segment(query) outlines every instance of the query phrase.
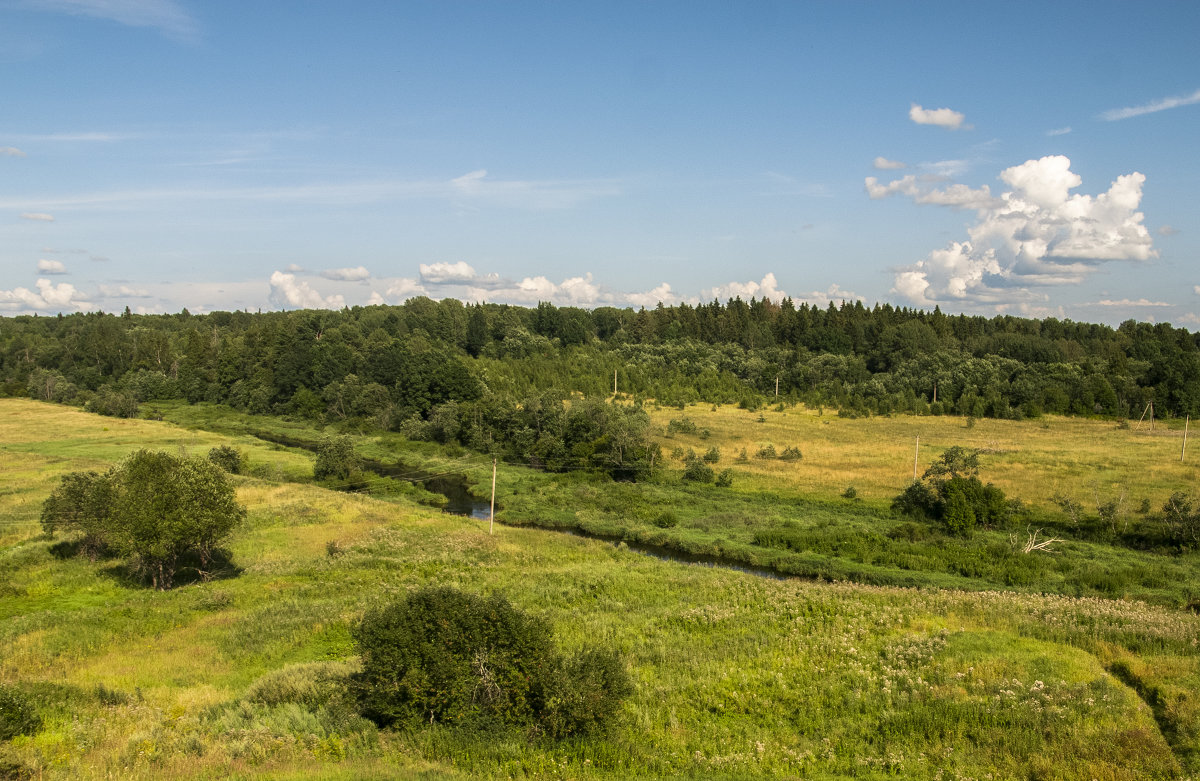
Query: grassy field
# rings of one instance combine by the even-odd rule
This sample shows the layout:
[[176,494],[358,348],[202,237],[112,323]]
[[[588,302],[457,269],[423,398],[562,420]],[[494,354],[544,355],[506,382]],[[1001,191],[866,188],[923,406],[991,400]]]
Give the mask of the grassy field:
[[[1188,778],[1200,770],[1200,616],[1179,609],[1126,600],[769,579],[734,571],[662,561],[604,542],[533,528],[511,528],[436,512],[403,496],[382,499],[333,491],[307,483],[310,456],[249,438],[225,415],[220,435],[152,421],[120,421],[29,401],[2,400],[0,415],[0,681],[35,699],[45,720],[41,730],[0,745],[0,768],[52,778],[714,777],[1016,779]],[[311,706],[255,701],[255,684],[294,663],[354,666],[349,627],[368,607],[428,583],[452,585],[477,593],[504,593],[516,606],[549,618],[564,649],[599,641],[622,652],[637,686],[612,735],[556,743],[518,733],[472,735],[438,728],[394,733]],[[197,453],[227,441],[247,452],[252,475],[235,479],[250,516],[231,541],[237,576],[158,593],[132,582],[116,564],[61,557],[35,524],[40,503],[64,471],[104,467],[141,445]],[[576,477],[562,485],[512,468],[504,471],[506,512],[520,516],[544,497],[548,524],[582,511],[584,525],[620,516],[622,503],[647,514],[621,487]],[[772,464],[725,495],[730,502],[752,502],[754,480],[767,481]],[[685,489],[668,481],[645,489],[666,499]],[[895,523],[867,508],[851,523]],[[581,510],[555,509],[563,497],[589,498]],[[362,448],[394,449],[387,438],[365,438]],[[422,445],[413,456],[453,458]],[[728,418],[732,440],[738,412],[717,411]],[[196,425],[217,413],[191,410]],[[873,421],[832,421],[848,430]],[[800,441],[807,462],[818,451]],[[837,502],[821,511],[836,519]]]
[[[1130,511],[1146,498],[1157,510],[1171,493],[1200,480],[1200,448],[1183,461],[1183,422],[1134,423],[1123,429],[1114,422],[1050,416],[1035,420],[1015,421],[979,419],[968,426],[967,419],[954,416],[901,416],[848,419],[831,412],[797,407],[749,411],[730,406],[715,408],[696,405],[684,409],[651,409],[652,420],[664,431],[659,441],[667,453],[678,445],[701,453],[715,445],[722,453],[721,467],[732,467],[753,487],[779,491],[785,486],[797,492],[824,497],[839,495],[852,485],[864,499],[888,502],[914,478],[914,455],[919,476],[946,448],[957,445],[982,451],[983,479],[994,483],[1009,495],[1043,508],[1051,508],[1054,495],[1065,495],[1091,506],[1122,498]],[[758,449],[769,443],[779,451],[794,445],[802,451],[803,459],[790,462],[753,458]],[[709,435],[665,435],[669,422],[686,418]],[[736,464],[735,457],[745,448],[749,460]]]

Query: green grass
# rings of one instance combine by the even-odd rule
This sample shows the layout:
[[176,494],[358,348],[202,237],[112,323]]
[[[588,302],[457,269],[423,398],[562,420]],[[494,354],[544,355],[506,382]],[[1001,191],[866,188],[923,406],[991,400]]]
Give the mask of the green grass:
[[[736,777],[839,778],[1175,778],[1197,771],[1200,616],[1167,606],[1091,597],[766,579],[735,571],[662,561],[608,543],[535,528],[500,527],[489,537],[486,523],[440,513],[400,497],[385,500],[336,492],[298,481],[305,456],[230,435],[186,431],[163,423],[132,421],[110,442],[113,421],[54,406],[0,401],[0,453],[20,445],[20,462],[52,463],[52,469],[0,470],[0,497],[20,496],[34,509],[65,470],[102,466],[141,444],[164,447],[195,436],[199,448],[232,441],[264,468],[237,483],[251,516],[231,541],[238,576],[159,593],[128,582],[111,563],[58,558],[34,525],[22,520],[0,545],[0,680],[32,696],[45,718],[41,731],[0,746],[0,757],[46,778]],[[248,702],[255,681],[294,662],[353,660],[348,626],[369,607],[431,582],[479,593],[503,592],[517,607],[548,617],[566,652],[596,641],[619,649],[637,686],[611,735],[554,743],[518,733],[464,734],[440,728],[393,734],[327,710]],[[748,491],[713,493],[666,484],[645,487],[644,505],[671,500],[681,528],[702,539],[734,538],[735,518],[770,507],[781,524],[798,508],[834,526],[843,505],[833,499],[811,506],[783,489],[758,505]],[[637,514],[632,487],[578,478],[562,483],[509,468],[505,512],[535,512],[542,496],[549,521],[594,512],[585,522],[603,526]],[[868,507],[846,520],[858,529],[897,523]],[[450,458],[424,447],[413,458]],[[339,541],[342,555],[328,556],[328,541]]]

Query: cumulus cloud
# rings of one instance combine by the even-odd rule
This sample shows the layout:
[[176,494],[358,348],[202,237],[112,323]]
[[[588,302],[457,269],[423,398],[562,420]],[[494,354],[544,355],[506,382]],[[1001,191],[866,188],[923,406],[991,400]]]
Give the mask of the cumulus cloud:
[[402,301],[415,296],[426,295],[427,291],[417,280],[406,278],[399,278],[392,281],[386,291],[386,295],[391,298],[398,301]]
[[326,279],[338,281],[364,281],[370,278],[371,273],[362,265],[352,268],[328,269],[321,272],[319,275]]
[[1200,89],[1188,95],[1163,98],[1144,105],[1110,110],[1101,114],[1101,118],[1108,121],[1116,121],[1184,106],[1200,103]]
[[666,305],[671,305],[677,301],[677,297],[672,290],[670,285],[664,282],[651,290],[645,292],[624,294],[625,302],[632,306],[642,308],[652,308],[657,306],[660,302]]
[[[968,229],[968,239],[931,252],[924,260],[896,272],[892,291],[924,307],[942,302],[1003,304],[1046,298],[1032,290],[1039,287],[1080,283],[1106,261],[1145,261],[1158,255],[1138,209],[1145,177],[1137,172],[1118,177],[1106,192],[1096,196],[1069,193],[1083,182],[1070,168],[1070,160],[1062,156],[1049,156],[1006,169],[999,177],[1010,189],[997,198],[977,205],[977,222]],[[922,203],[938,203],[902,186],[894,189]]]
[[68,283],[53,284],[49,279],[37,279],[35,292],[21,286],[11,290],[0,290],[0,310],[15,312],[59,312],[70,307],[80,311],[91,307],[91,303],[72,285]]
[[285,267],[285,271],[289,273],[303,273],[307,270],[299,264],[292,263]]
[[826,291],[814,291],[794,297],[796,300],[803,301],[816,306],[825,307],[830,303],[836,303],[844,301],[855,301],[862,298],[853,292],[841,289],[838,284],[834,283]]
[[965,118],[963,114],[948,108],[926,109],[913,102],[910,107],[909,118],[917,124],[940,126],[950,130],[971,129],[971,125],[964,125]]
[[67,274],[66,266],[60,261],[48,259],[39,259],[37,263],[37,269],[39,273],[48,274]]
[[903,162],[891,160],[881,156],[877,156],[873,162],[873,167],[877,170],[897,170],[906,168],[907,164]]
[[435,285],[460,284],[471,284],[477,277],[475,269],[469,264],[463,261],[459,261],[454,263],[438,262],[430,264],[419,264],[419,272],[422,282]]
[[269,302],[282,309],[293,308],[316,309],[339,309],[345,306],[344,296],[338,295],[325,297],[311,287],[306,281],[298,280],[293,274],[276,271],[271,274]]
[[33,221],[38,221],[51,222],[55,221],[55,217],[51,214],[38,212],[24,212],[19,215],[21,219]]
[[737,297],[747,300],[751,298],[766,298],[776,302],[788,297],[786,293],[778,288],[778,284],[775,275],[769,271],[760,282],[749,281],[745,282],[731,282],[701,291],[701,299],[707,301],[725,301]]
[[1200,285],[1196,285],[1193,289],[1196,295],[1200,295]]
[[21,150],[15,147],[10,147],[6,146],[4,147],[0,147],[0,157],[26,157],[25,153]]
[[936,184],[942,182],[942,177],[919,177],[911,174],[883,186],[876,177],[867,177],[864,183],[870,199],[880,199],[895,195],[904,195],[910,197],[918,204],[943,205],[961,209],[975,209],[986,208],[994,203],[990,190],[986,185],[974,190],[964,184],[955,184],[943,189],[938,189]]

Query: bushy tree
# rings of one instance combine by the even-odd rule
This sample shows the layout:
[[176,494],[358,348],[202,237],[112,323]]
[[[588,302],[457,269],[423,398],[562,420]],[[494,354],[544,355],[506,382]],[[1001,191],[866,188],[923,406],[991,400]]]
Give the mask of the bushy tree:
[[328,438],[319,445],[316,451],[316,460],[314,466],[314,477],[319,480],[346,480],[354,473],[361,469],[361,460],[354,451],[353,442],[350,437],[342,436],[334,438]]
[[967,535],[978,525],[1001,525],[1007,521],[1009,509],[1004,493],[992,484],[984,484],[978,479],[979,465],[978,452],[955,446],[947,449],[924,473],[921,480],[915,481],[893,500],[892,509],[907,515],[941,522],[948,532],[959,535]]
[[226,472],[232,474],[241,474],[244,464],[244,459],[242,453],[232,446],[226,445],[220,445],[210,449],[207,455],[208,460],[215,464]]
[[460,726],[493,722],[535,728],[556,737],[598,730],[608,724],[632,688],[625,670],[613,654],[590,650],[568,660],[559,656],[554,647],[552,631],[547,621],[522,613],[501,596],[481,597],[444,587],[428,587],[411,594],[405,599],[370,611],[352,631],[363,669],[354,676],[354,688],[364,715],[382,725],[442,724]]
[[103,476],[91,471],[68,474],[43,505],[42,524],[49,534],[61,529],[81,533],[81,551],[94,559],[105,546],[125,558],[160,591],[171,587],[182,557],[195,555],[202,573],[210,567],[217,547],[245,516],[223,469],[204,458],[179,458],[168,453],[140,449]]

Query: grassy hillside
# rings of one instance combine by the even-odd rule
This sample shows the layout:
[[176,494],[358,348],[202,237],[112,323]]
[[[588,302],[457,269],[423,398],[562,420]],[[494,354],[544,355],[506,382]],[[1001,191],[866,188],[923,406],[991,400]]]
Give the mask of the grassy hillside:
[[[1170,778],[1200,771],[1200,706],[1192,695],[1200,685],[1200,617],[1178,609],[1131,601],[778,580],[727,570],[661,561],[611,544],[533,528],[500,527],[489,537],[485,522],[439,513],[401,496],[383,499],[331,491],[305,482],[310,456],[240,435],[204,433],[161,422],[119,421],[28,401],[4,400],[0,406],[0,681],[37,703],[45,722],[38,732],[0,745],[0,763],[48,778],[299,777],[623,777],[637,776],[857,778]],[[552,742],[516,733],[466,735],[435,727],[410,733],[382,732],[366,722],[297,703],[265,703],[253,695],[289,664],[326,662],[333,671],[353,669],[349,627],[368,607],[428,583],[453,585],[477,593],[504,592],[517,607],[548,617],[566,650],[597,640],[620,650],[638,687],[611,736],[583,741]],[[237,575],[157,593],[132,581],[116,563],[64,558],[35,524],[40,503],[64,471],[103,467],[142,445],[198,453],[227,441],[248,452],[252,476],[235,478],[250,518],[231,541]],[[583,512],[617,518],[628,487],[577,479],[560,488],[511,468],[505,472],[505,513],[534,513],[539,494],[552,506],[568,494],[593,497]],[[666,483],[645,489],[666,499],[685,489]],[[754,501],[736,486],[729,501]]]

